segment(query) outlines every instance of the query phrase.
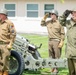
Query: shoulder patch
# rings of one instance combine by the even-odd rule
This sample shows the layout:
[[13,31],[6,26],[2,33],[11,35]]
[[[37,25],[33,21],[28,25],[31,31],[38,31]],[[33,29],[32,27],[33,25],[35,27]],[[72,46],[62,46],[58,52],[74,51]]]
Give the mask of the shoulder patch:
[[13,28],[14,26],[15,25],[11,25],[10,28]]

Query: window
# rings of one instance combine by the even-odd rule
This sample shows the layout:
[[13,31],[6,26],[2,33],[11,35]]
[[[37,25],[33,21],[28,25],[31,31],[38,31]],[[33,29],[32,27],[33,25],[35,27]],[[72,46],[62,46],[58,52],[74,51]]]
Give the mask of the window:
[[54,9],[54,4],[45,4],[44,7],[44,14],[51,12],[49,11],[53,9]]
[[11,17],[15,17],[15,4],[5,4],[5,8],[6,8],[8,12],[8,16]]
[[38,4],[27,4],[27,17],[38,17]]

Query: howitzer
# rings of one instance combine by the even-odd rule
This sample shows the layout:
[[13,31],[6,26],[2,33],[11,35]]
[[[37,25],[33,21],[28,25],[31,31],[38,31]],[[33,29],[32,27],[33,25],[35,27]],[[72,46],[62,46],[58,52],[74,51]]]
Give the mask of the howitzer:
[[24,69],[33,70],[37,70],[41,68],[49,68],[58,67],[67,68],[67,59],[57,59],[45,58],[41,58],[39,51],[38,53],[38,48],[40,48],[42,44],[41,43],[39,47],[38,47],[33,44],[30,43],[29,40],[19,35],[18,36],[17,34],[16,39],[13,45],[13,49],[11,50],[10,63],[10,70],[9,75],[21,75]]

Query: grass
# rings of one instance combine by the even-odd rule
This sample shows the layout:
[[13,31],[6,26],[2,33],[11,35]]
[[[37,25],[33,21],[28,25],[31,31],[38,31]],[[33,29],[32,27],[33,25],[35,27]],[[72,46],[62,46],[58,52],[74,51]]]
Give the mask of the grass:
[[[19,34],[22,36],[26,38],[31,42],[29,43],[35,44],[37,46],[41,45],[39,44],[42,43],[42,47],[39,49],[38,50],[41,55],[42,58],[48,58],[48,36],[37,35],[25,34]],[[51,70],[49,68],[46,68],[42,69],[38,71],[25,71],[24,70],[23,75],[43,75],[40,73],[44,73],[45,71],[45,73],[49,70]],[[67,69],[59,68],[59,74],[57,75],[67,75],[68,74],[68,70]],[[65,58],[65,43],[62,49],[62,53],[61,58]],[[49,73],[47,74],[45,75],[52,75]]]

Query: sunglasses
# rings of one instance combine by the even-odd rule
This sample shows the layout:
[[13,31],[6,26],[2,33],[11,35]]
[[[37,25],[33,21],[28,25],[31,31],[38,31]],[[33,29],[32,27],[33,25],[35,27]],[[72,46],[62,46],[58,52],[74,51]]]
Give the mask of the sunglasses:
[[50,13],[50,15],[56,15],[54,13]]
[[76,11],[73,11],[72,14],[75,13],[76,13]]

